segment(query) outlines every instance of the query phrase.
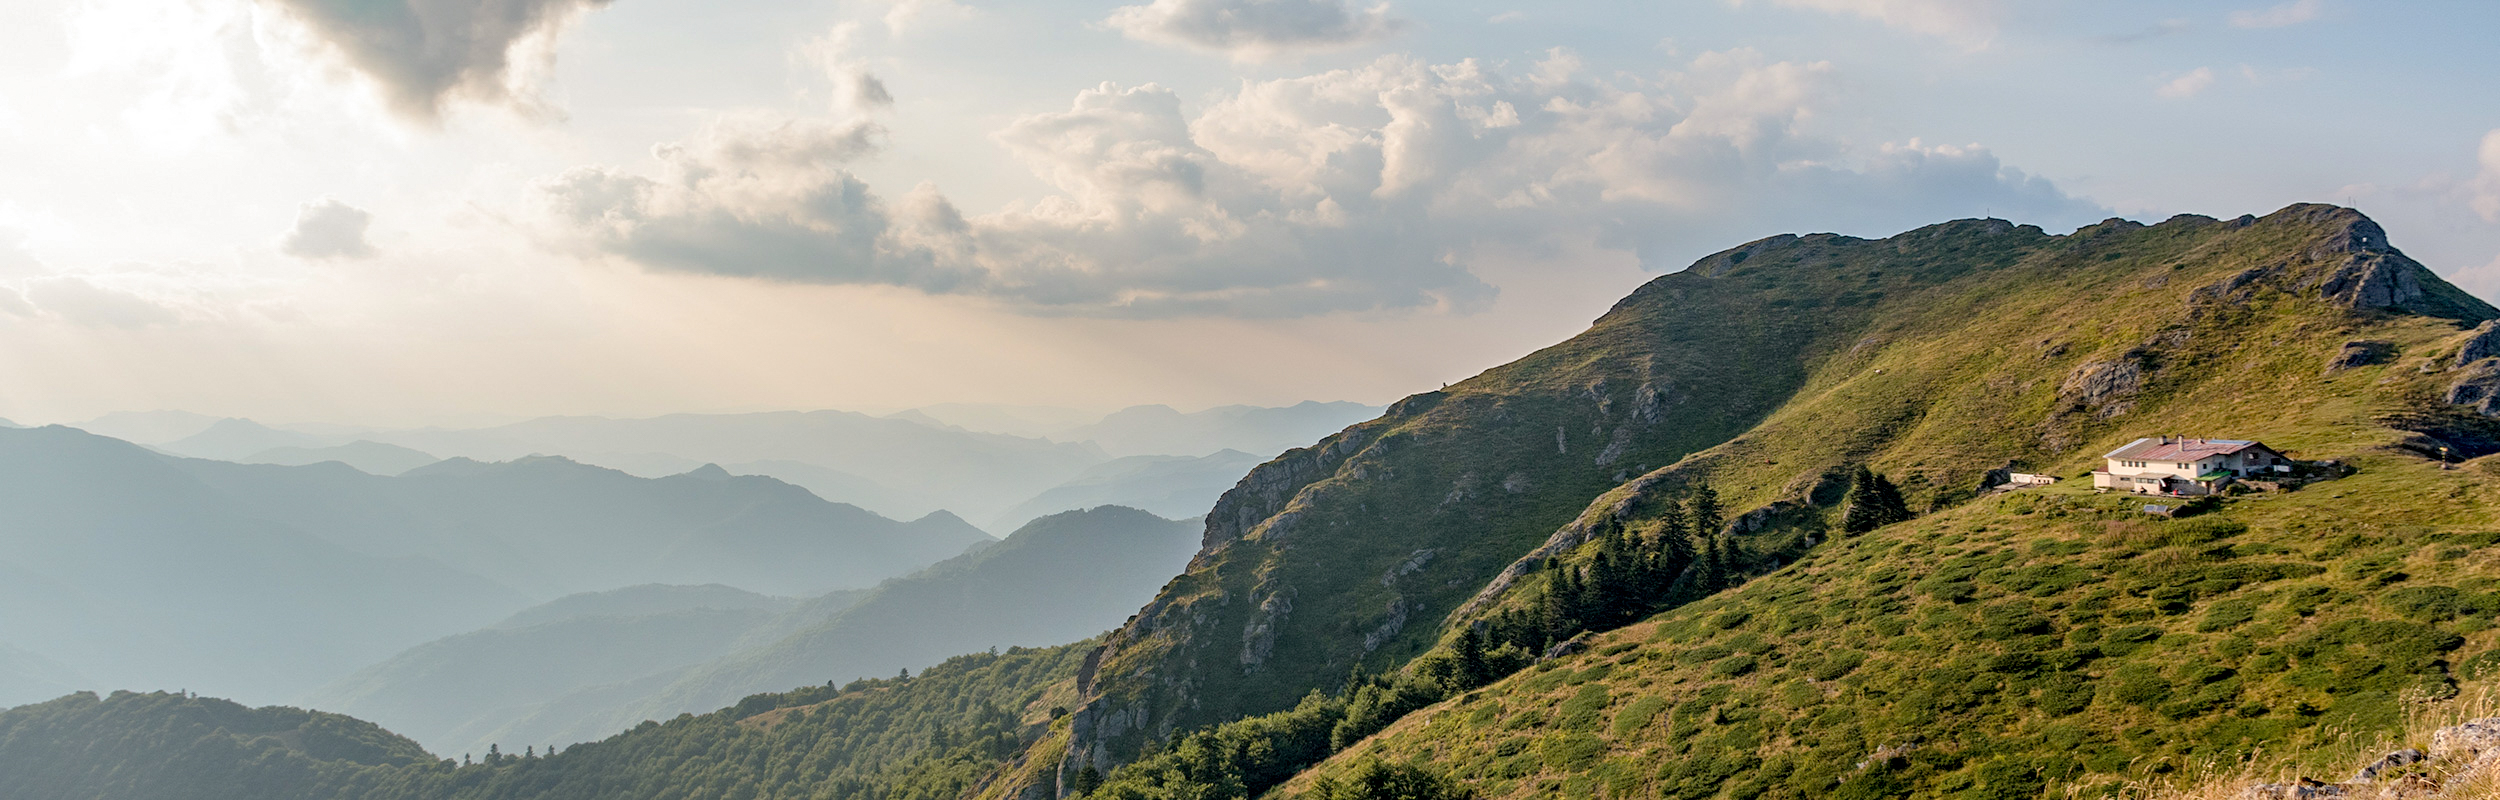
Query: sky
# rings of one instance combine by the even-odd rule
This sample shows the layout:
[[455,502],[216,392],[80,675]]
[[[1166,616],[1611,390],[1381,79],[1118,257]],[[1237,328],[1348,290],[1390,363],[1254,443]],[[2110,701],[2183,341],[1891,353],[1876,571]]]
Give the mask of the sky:
[[0,305],[0,417],[31,424],[161,407],[292,422],[446,426],[548,414],[632,415],[988,402],[1094,407],[1391,399],[1458,380],[1574,334],[1634,286],[1713,252],[1784,231],[1881,236],[1948,219],[1994,215],[2060,232],[2103,219],[2265,213],[2298,201],[2353,204],[2384,223],[2396,245],[2471,292],[2500,298],[2500,9],[2487,1],[1690,0],[1686,1],[1050,0],[0,0]]

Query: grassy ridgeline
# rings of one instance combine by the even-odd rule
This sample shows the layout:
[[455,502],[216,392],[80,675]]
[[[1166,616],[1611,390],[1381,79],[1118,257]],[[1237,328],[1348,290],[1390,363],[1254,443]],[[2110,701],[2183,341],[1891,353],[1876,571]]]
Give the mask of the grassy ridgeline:
[[[1580,336],[1456,385],[1397,404],[1386,417],[1264,467],[1218,506],[1209,553],[1111,641],[1102,682],[1091,689],[1058,781],[1087,766],[1106,774],[1175,731],[1293,709],[1307,693],[1337,691],[1348,672],[1407,669],[1454,628],[1531,605],[1550,578],[1537,568],[1553,558],[1584,568],[1601,532],[1654,533],[1658,511],[1705,481],[1722,495],[1747,572],[1767,573],[1831,537],[1826,524],[1861,464],[1896,478],[1913,511],[1951,510],[1975,497],[1986,474],[2002,467],[2077,476],[2102,452],[2136,436],[2167,433],[2256,437],[2311,458],[2361,455],[2400,465],[2439,441],[2480,449],[2500,440],[2490,422],[2442,403],[2462,329],[2499,313],[2386,247],[2385,232],[2350,209],[2297,205],[2263,218],[2179,217],[2151,227],[2114,219],[2060,237],[1995,221],[1959,220],[1876,241],[1835,236],[1777,237],[1729,251],[1641,287]],[[1737,674],[1764,668],[1766,653],[1712,667]],[[2355,340],[2378,357],[2327,368]],[[1728,759],[1752,759],[1788,745],[1725,748]],[[1884,742],[1857,742],[1851,765]],[[1569,514],[1553,512],[1570,495],[1583,498]]]
[[[1606,492],[1438,629],[1534,610],[1555,579],[1547,560],[1593,571],[1593,537],[1656,535],[1661,512],[1707,481],[1736,509],[1766,509],[1733,529],[1750,585],[1711,597],[1688,576],[1661,598],[1693,604],[1591,641],[1589,651],[1433,706],[1286,785],[1295,794],[1377,764],[1431,763],[1477,794],[1707,797],[2033,797],[2076,789],[2093,795],[2197,765],[2374,734],[2398,723],[2405,698],[2440,698],[2493,665],[2492,505],[2500,490],[2484,472],[2437,470],[2426,457],[2444,442],[2471,453],[2491,447],[2492,423],[2443,402],[2464,328],[2494,312],[2413,265],[2420,290],[2398,308],[2321,291],[2382,251],[2383,234],[2350,210],[2298,206],[2264,219],[2105,223],[2059,238],[1956,222],[1878,242],[1810,237],[1701,274],[1664,277],[1628,299],[1582,339],[1623,336],[1625,314],[1731,320],[1732,311],[1816,308],[1800,336],[1846,323],[1846,347],[1801,350],[1795,389],[1748,430]],[[2081,476],[2107,448],[2154,432],[2255,437],[2304,456],[2359,463],[2361,474],[2296,493],[2234,500],[2219,514],[2168,523],[2141,513],[2141,500],[2093,496]],[[1275,771],[1260,754],[1313,749],[1293,722],[1333,707],[1310,705],[1221,727],[1108,776],[1104,791],[1130,797],[1141,787],[1253,784]],[[1858,464],[1897,477],[1924,518],[1833,543],[1836,504]],[[1973,502],[1984,473],[2007,466],[2068,476],[2062,487]],[[2330,365],[2357,340],[2377,357]],[[1487,374],[1523,383],[1526,361]],[[1262,728],[1296,748],[1258,746]]]

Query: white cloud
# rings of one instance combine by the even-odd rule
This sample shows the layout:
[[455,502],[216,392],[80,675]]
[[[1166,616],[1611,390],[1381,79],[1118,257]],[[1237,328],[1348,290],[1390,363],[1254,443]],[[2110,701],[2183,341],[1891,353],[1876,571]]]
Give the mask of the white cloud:
[[2276,28],[2299,24],[2319,18],[2324,9],[2324,0],[2294,0],[2260,10],[2243,10],[2234,12],[2228,17],[2231,25],[2242,28]]
[[972,18],[980,14],[977,10],[950,0],[893,0],[892,7],[881,19],[891,34],[901,35],[912,29],[928,24]]
[[37,311],[17,290],[0,285],[0,312],[13,316],[22,317],[31,317],[36,315]]
[[280,251],[304,259],[369,258],[378,253],[366,238],[372,214],[332,199],[326,199],[302,205],[294,227],[280,242]]
[[825,34],[810,40],[799,48],[801,56],[822,72],[832,86],[835,110],[854,115],[890,108],[895,100],[884,83],[868,70],[864,62],[852,57],[850,51],[859,26],[854,21],[836,24]]
[[1133,39],[1224,53],[1238,60],[1255,61],[1290,52],[1336,48],[1381,39],[1397,31],[1403,23],[1389,15],[1387,3],[1361,8],[1349,0],[1154,0],[1150,4],[1118,7],[1104,23]]
[[2474,183],[2474,195],[2470,203],[2472,208],[2487,221],[2500,224],[2500,129],[2496,129],[2483,136],[2479,150],[2480,171]]
[[692,145],[663,147],[657,178],[606,168],[580,168],[548,185],[557,227],[589,248],[653,268],[814,283],[891,285],[991,298],[1030,313],[1142,317],[1207,316],[1273,317],[1384,309],[1475,310],[1495,293],[1471,268],[1482,248],[1557,248],[1592,241],[1638,254],[1651,270],[1678,269],[1710,244],[1802,226],[1878,233],[1983,210],[2054,223],[2107,216],[2040,179],[2006,167],[1983,147],[1898,144],[1863,150],[1811,131],[1811,121],[1839,82],[1830,64],[1772,61],[1750,50],[1704,54],[1674,74],[1601,80],[1573,77],[1564,52],[1522,75],[1499,74],[1474,61],[1435,65],[1399,56],[1303,77],[1249,82],[1190,117],[1172,90],[1105,84],[1080,93],[1068,109],[1015,119],[995,137],[1054,192],[988,214],[965,215],[928,185],[888,204],[841,167],[868,148],[855,129],[814,122],[713,128]]
[[25,249],[22,235],[4,228],[0,228],[0,281],[8,281],[51,274],[49,269]]
[[2184,99],[2193,97],[2211,86],[2215,80],[2214,72],[2208,67],[2200,67],[2165,82],[2156,89],[2156,94],[2162,97],[2172,99]]
[[179,321],[179,316],[169,308],[129,292],[100,286],[81,276],[56,276],[30,280],[25,293],[26,300],[38,310],[84,326],[132,329],[172,324]]
[[[1972,47],[1983,47],[1993,38],[2003,21],[2005,9],[2002,0],[1768,0],[1775,5],[1859,16],[1896,28],[1955,40]],[[1746,0],[1730,0],[1740,7]]]
[[373,81],[390,107],[404,116],[423,121],[435,121],[453,98],[511,107],[532,114],[547,113],[536,98],[535,79],[552,63],[554,39],[574,17],[607,4],[611,0],[374,0],[355,2],[328,0],[258,0],[281,9],[307,29],[346,65]]
[[950,288],[926,253],[897,238],[891,212],[844,164],[876,150],[881,130],[874,125],[738,116],[718,120],[691,141],[654,148],[664,168],[657,180],[600,167],[576,168],[542,186],[556,219],[589,247],[659,269],[801,282],[895,284],[940,291]]

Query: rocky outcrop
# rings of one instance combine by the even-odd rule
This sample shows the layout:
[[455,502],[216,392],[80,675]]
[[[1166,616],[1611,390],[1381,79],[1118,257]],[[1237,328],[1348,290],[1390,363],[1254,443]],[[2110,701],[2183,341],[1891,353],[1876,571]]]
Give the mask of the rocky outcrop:
[[2060,404],[2080,410],[2097,408],[2103,416],[2112,416],[2125,410],[2117,401],[2138,394],[2144,387],[2147,360],[2141,351],[2131,351],[2119,358],[2106,361],[2088,362],[2077,367],[2060,386]]
[[2500,757],[2500,716],[2472,721],[2438,730],[2432,736],[2428,753],[2429,758],[2442,761],[2490,762]]
[[[1349,457],[1365,448],[1384,426],[1377,421],[1355,425],[1312,446],[1293,450],[1253,469],[1231,490],[1223,494],[1207,517],[1202,540],[1200,558],[1229,543],[1248,537],[1262,523],[1272,524],[1304,487],[1331,474]],[[1403,399],[1388,409],[1382,419],[1395,419],[1419,414],[1437,404],[1443,393],[1431,392]]]
[[2449,386],[2444,399],[2450,405],[2467,407],[2486,417],[2500,417],[2500,361],[2486,360],[2471,366]]
[[2458,320],[2479,321],[2500,317],[2500,310],[2438,279],[2429,269],[2390,245],[2385,229],[2356,210],[2332,206],[2303,204],[2285,208],[2249,227],[2259,229],[2289,227],[2298,230],[2324,230],[2297,255],[2274,263],[2251,268],[2190,292],[2188,304],[2199,311],[2248,303],[2260,293],[2271,290],[2310,296],[2353,311],[2397,311]]
[[2463,367],[2484,359],[2500,356],[2500,321],[2484,321],[2461,343],[2453,361],[2454,366]]
[[2324,372],[2329,375],[2358,367],[2384,363],[2394,358],[2396,350],[2392,343],[2372,340],[2356,340],[2346,342],[2328,360]]

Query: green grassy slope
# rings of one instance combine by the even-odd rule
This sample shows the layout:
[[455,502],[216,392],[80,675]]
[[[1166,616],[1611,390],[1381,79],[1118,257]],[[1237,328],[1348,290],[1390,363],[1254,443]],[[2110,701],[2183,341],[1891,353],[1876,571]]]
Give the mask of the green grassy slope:
[[[2463,324],[2492,312],[2421,270],[2340,296],[2353,277],[2396,261],[2377,228],[2348,210],[2298,206],[2261,220],[2093,226],[1994,276],[1945,280],[1821,362],[1791,400],[1743,435],[1604,494],[1539,553],[1583,564],[1595,529],[1651,530],[1657,510],[1693,481],[1710,480],[1740,509],[1783,502],[1800,511],[1746,538],[1758,552],[1816,532],[1844,469],[1864,462],[1900,478],[1934,515],[1814,549],[1800,561],[1732,591],[1595,639],[1591,653],[1555,661],[1414,716],[1317,771],[1338,776],[1376,758],[1433,760],[1488,796],[1617,793],[1671,797],[2036,796],[2068,786],[2091,789],[2261,747],[2277,750],[2395,724],[2399,696],[2438,697],[2475,674],[2496,613],[2492,474],[2439,470],[2422,457],[2443,443],[2469,454],[2492,450],[2490,422],[2442,403]],[[2296,493],[2248,498],[2203,519],[2155,522],[2122,498],[2090,496],[2085,482],[1967,503],[1983,472],[2006,464],[2075,477],[2115,444],[2155,432],[2257,438],[2309,458],[2345,458],[2363,472]],[[1544,579],[1524,560],[1461,620],[1524,601]],[[2385,343],[2381,363],[2329,371],[2328,360],[2353,340]],[[1759,268],[1796,270],[1809,262],[1755,258]]]
[[2289,494],[2233,500],[2225,510],[2189,520],[2159,521],[2135,510],[2142,501],[2061,489],[1991,498],[1826,546],[1796,564],[1726,593],[1598,637],[1588,653],[1547,663],[1412,716],[1316,771],[1326,775],[1369,757],[1434,761],[1484,796],[1757,797],[2039,797],[2073,785],[2092,790],[2262,750],[2293,753],[2399,724],[2404,702],[2453,697],[2461,681],[2500,676],[2500,533],[2492,533],[2500,479],[2487,469],[2443,471],[2409,456],[2367,455],[2358,475]]
[[[1917,504],[1936,507],[1970,497],[1985,471],[2013,462],[2036,469],[2076,469],[2103,445],[2146,433],[2204,431],[2276,437],[2294,450],[2356,444],[2358,434],[2325,424],[2355,409],[2358,377],[2313,380],[2347,336],[2386,338],[2410,357],[2494,311],[2387,248],[2384,231],[2351,210],[2298,205],[2261,220],[2182,217],[2151,227],[2115,220],[2059,237],[1997,221],[1955,221],[1876,241],[1836,236],[1776,237],[1723,253],[1643,286],[1576,338],[1442,391],[1408,398],[1383,417],[1255,470],[1210,516],[1206,553],[1108,646],[1074,729],[1057,787],[1083,765],[1106,771],[1148,743],[1179,730],[1287,708],[1310,690],[1336,688],[1350,669],[1397,667],[1439,639],[1453,610],[1466,620],[1510,602],[1539,560],[1572,549],[1601,525],[1635,526],[1696,479],[1715,482],[1733,510],[1788,509],[1791,523],[1839,499],[1847,469],[1868,462],[1904,478]],[[2441,417],[2404,424],[2447,433],[2480,425]],[[2435,390],[2427,378],[2406,384],[2408,404]]]

